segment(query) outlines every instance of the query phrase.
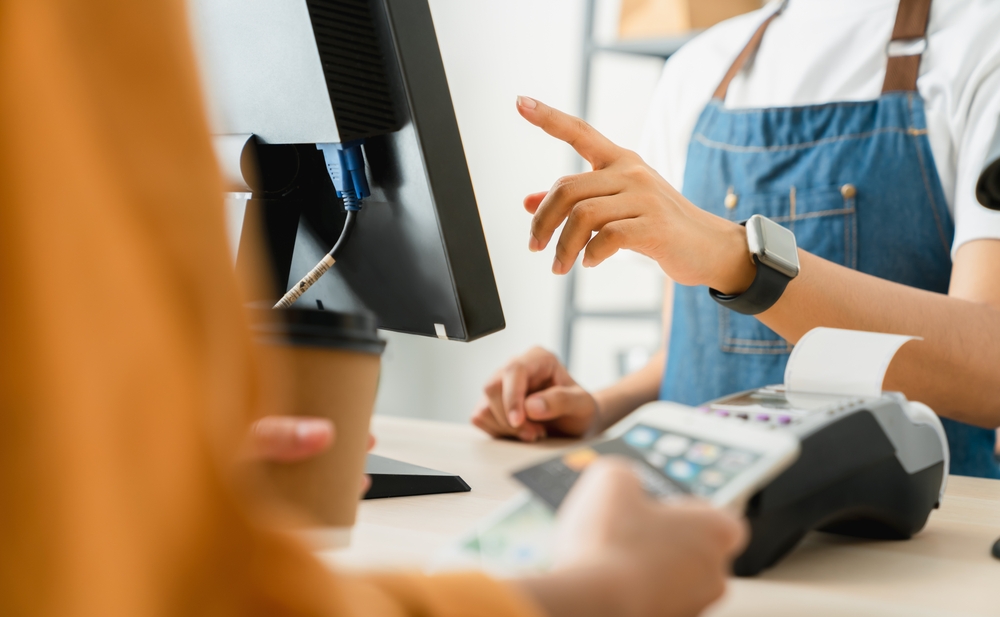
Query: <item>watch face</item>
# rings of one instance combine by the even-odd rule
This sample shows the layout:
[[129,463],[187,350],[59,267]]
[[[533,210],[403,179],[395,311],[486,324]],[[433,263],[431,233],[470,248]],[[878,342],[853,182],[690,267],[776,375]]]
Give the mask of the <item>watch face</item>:
[[760,215],[753,215],[747,223],[748,242],[751,253],[756,254],[762,263],[792,278],[798,275],[799,269],[799,263],[794,233],[784,227]]

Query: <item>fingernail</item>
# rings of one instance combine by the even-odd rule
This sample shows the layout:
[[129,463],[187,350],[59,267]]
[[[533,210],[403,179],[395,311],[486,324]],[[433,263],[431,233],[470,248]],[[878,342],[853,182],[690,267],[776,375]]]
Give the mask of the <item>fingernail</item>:
[[552,272],[555,274],[562,274],[563,270],[563,265],[558,257],[554,259],[552,267]]
[[532,109],[536,108],[537,104],[535,100],[525,96],[517,96],[517,102],[518,106],[523,107],[527,109]]
[[296,425],[295,432],[296,439],[300,441],[306,441],[323,434],[326,432],[326,424],[320,421],[301,421]]
[[508,419],[512,427],[516,428],[520,425],[521,421],[520,414],[515,411],[510,411],[508,414]]
[[525,403],[525,409],[529,414],[543,414],[547,409],[547,405],[543,398],[536,397],[534,398],[529,398]]
[[533,442],[537,440],[537,436],[535,432],[526,428],[518,433],[518,437],[523,441],[529,442]]
[[542,249],[541,242],[537,239],[533,233],[529,233],[529,242],[528,247],[530,252],[537,252]]

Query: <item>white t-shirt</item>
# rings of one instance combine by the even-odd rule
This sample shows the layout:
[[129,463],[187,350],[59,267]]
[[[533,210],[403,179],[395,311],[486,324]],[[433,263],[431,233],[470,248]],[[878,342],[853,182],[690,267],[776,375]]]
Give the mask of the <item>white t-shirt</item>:
[[[929,24],[927,48],[923,55],[917,86],[925,104],[929,140],[947,201],[957,227],[952,252],[969,240],[1000,237],[1000,213],[983,208],[975,198],[975,187],[1000,115],[1000,0],[933,0]],[[729,84],[726,108],[784,107],[842,101],[871,100],[880,96],[887,59],[886,49],[894,23],[898,0],[792,0],[767,29],[755,59]],[[644,159],[676,187],[681,188],[688,145],[698,117],[724,75],[760,23],[778,5],[773,2],[761,10],[722,22],[688,43],[667,62],[655,94],[640,149]]]

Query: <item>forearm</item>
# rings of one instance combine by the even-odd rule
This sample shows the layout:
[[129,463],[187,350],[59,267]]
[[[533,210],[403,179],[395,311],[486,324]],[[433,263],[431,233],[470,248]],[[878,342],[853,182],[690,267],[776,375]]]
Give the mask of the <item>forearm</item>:
[[800,251],[801,273],[789,286],[779,302],[759,316],[760,321],[794,344],[811,328],[821,326],[921,336],[923,341],[907,344],[899,351],[886,376],[885,389],[902,391],[909,399],[923,401],[941,415],[974,424],[993,427],[1000,425],[1000,311],[988,305],[921,290],[863,274]]
[[524,593],[535,600],[545,611],[549,617],[603,617],[607,615],[626,615],[620,585],[613,584],[612,577],[593,568],[581,568],[574,570],[560,572],[540,577],[520,580],[516,584]]
[[666,352],[661,348],[644,368],[623,378],[613,385],[593,394],[598,406],[598,420],[596,428],[601,431],[609,427],[643,404],[657,399],[664,369]]
[[380,615],[439,617],[465,617],[471,615],[482,617],[552,617],[556,615],[536,597],[532,590],[516,583],[505,583],[475,572],[446,574],[431,576],[393,572],[373,573],[361,575],[343,575],[338,595],[345,606],[330,614],[357,617]]

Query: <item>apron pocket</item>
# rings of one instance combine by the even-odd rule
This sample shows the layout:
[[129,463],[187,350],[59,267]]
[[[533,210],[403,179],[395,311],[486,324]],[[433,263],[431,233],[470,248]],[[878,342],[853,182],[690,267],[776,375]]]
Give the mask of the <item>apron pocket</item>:
[[[728,217],[735,221],[745,220],[754,214],[760,214],[792,230],[799,247],[813,254],[846,267],[857,268],[857,252],[856,189],[852,184],[840,186],[805,189],[790,188],[787,192],[738,195],[734,207],[726,209]],[[753,317],[739,314],[718,305],[721,348],[723,352],[746,354],[784,354],[791,351],[792,346],[786,341]]]

